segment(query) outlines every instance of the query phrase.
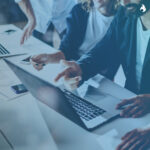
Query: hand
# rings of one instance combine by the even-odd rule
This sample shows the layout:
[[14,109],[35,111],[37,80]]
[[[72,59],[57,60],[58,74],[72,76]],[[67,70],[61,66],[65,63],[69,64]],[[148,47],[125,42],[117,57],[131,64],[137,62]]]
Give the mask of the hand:
[[24,31],[21,39],[20,44],[24,44],[25,40],[27,40],[30,36],[36,25],[36,19],[32,6],[30,2],[30,0],[22,0],[18,2],[19,6],[26,16],[28,20],[28,22],[24,29]]
[[128,105],[125,109],[124,108],[120,114],[120,116],[125,117],[131,117],[135,118],[140,117],[150,112],[150,94],[146,94],[144,95],[140,95],[136,97],[130,99],[124,100],[122,102],[118,104],[116,108],[119,109],[120,109],[126,106],[127,105]]
[[31,63],[35,69],[39,71],[42,70],[44,65],[47,64],[48,64],[48,60],[49,58],[48,54],[39,54],[41,55],[36,55],[31,58]]
[[42,54],[34,56],[31,58],[32,62],[33,65],[35,69],[40,70],[44,68],[42,67],[46,64],[51,63],[56,63],[60,62],[61,59],[65,59],[65,58],[64,54],[60,51],[55,53],[49,54]]
[[36,25],[36,21],[37,20],[33,19],[29,21],[28,22],[24,29],[23,34],[21,38],[20,44],[22,44],[20,45],[24,44],[25,41],[31,36],[34,29]]
[[144,130],[142,130],[136,129],[128,133],[123,137],[122,138],[123,141],[122,142],[117,148],[117,150],[145,150],[149,148],[150,148],[150,129]]
[[66,68],[60,73],[59,73],[55,79],[55,83],[56,82],[61,78],[64,77],[64,85],[65,85],[67,89],[72,90],[76,89],[78,87],[79,83],[79,82],[81,79],[82,74],[82,70],[81,70],[80,66],[73,61],[71,61],[61,60],[61,64]]

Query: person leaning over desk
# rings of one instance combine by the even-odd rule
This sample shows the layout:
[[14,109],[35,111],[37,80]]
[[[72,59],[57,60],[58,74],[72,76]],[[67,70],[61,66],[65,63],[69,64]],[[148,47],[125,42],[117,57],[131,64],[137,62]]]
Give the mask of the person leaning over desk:
[[[81,57],[77,62],[71,61],[65,61],[67,68],[57,76],[55,80],[57,81],[64,76],[65,81],[72,87],[76,87],[80,84],[78,78],[82,78],[83,82],[84,81],[90,78],[108,66],[115,64],[119,66],[121,64],[123,68],[126,78],[126,82],[125,87],[139,96],[130,99],[124,100],[116,106],[117,110],[127,105],[126,109],[123,109],[120,115],[123,117],[134,117],[132,118],[140,117],[150,112],[150,0],[120,0],[122,5],[119,10],[109,29],[107,33],[100,43],[99,43],[89,52]],[[128,133],[122,138],[123,142],[118,146],[117,150],[144,150],[150,147],[150,128],[142,130],[136,129]]]
[[60,37],[61,38],[62,38],[65,32],[66,26],[66,16],[67,18],[69,14],[74,5],[77,3],[77,0],[15,0],[15,2],[17,2],[19,6],[26,16],[28,20],[28,22],[24,29],[23,35],[21,39],[21,44],[23,44],[29,37],[32,33],[33,31],[33,35],[41,40],[43,40],[43,36],[46,32],[51,26],[52,23],[53,25],[57,31]]
[[[75,5],[71,12],[69,17],[67,19],[67,26],[66,33],[63,38],[61,42],[60,48],[58,49],[62,50],[52,54],[43,54],[36,56],[35,55],[32,59],[36,64],[34,64],[34,66],[37,70],[41,70],[43,67],[42,63],[43,64],[53,63],[57,63],[62,59],[71,60],[75,60],[79,59],[82,55],[94,48],[99,41],[103,38],[107,31],[112,21],[117,10],[117,6],[118,4],[117,0],[106,0],[102,1],[96,0],[80,0],[79,4]],[[101,74],[105,74],[109,79],[113,79],[113,69],[109,69],[110,71],[105,71],[101,72]],[[37,63],[40,65],[36,65]],[[107,70],[107,68],[103,69]]]

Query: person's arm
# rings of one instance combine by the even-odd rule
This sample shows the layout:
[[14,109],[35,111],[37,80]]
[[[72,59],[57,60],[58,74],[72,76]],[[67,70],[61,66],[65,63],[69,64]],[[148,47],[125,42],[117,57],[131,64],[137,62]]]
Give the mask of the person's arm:
[[120,62],[120,58],[118,55],[118,51],[116,43],[117,42],[116,35],[117,23],[117,19],[115,19],[111,25],[107,33],[102,41],[92,50],[88,53],[84,55],[76,62],[72,62],[66,61],[62,64],[65,66],[65,69],[60,73],[56,76],[55,81],[57,82],[60,78],[64,78],[64,80],[69,88],[70,89],[74,89],[78,87],[80,83],[78,82],[82,82],[81,83],[86,80],[100,72],[104,70],[106,69],[104,68],[112,68],[118,66],[118,65]]
[[143,129],[145,130],[137,129],[133,130],[129,132],[123,137],[122,138],[122,143],[118,146],[116,150],[145,150],[150,148],[150,128],[148,129]]
[[24,31],[20,42],[21,42],[22,45],[25,41],[26,40],[29,38],[33,31],[36,25],[36,19],[31,5],[30,0],[16,0],[16,1],[21,9],[24,13],[26,16],[28,20],[28,22],[25,28],[24,27]]
[[148,113],[150,113],[150,94],[142,94],[144,95],[139,95],[133,98],[124,100],[120,103],[118,104],[116,108],[119,109],[125,108],[121,111],[120,115],[121,117],[130,118],[128,117],[136,118],[141,117]]
[[[86,25],[86,22],[83,22],[88,20],[88,13],[82,8],[82,4],[76,4],[78,5],[74,6],[68,18],[67,19],[67,26],[66,33],[63,38],[60,45],[59,51],[55,53],[51,54],[41,54],[37,56],[34,56],[32,59],[34,65],[33,65],[35,69],[40,70],[43,68],[43,65],[40,64],[56,63],[60,63],[58,62],[63,59],[69,60],[76,59],[80,56],[78,56],[78,51],[79,47],[83,41],[84,33],[86,29],[84,26]],[[36,62],[36,66],[35,64]],[[38,64],[40,65],[37,65]]]
[[87,12],[82,8],[82,4],[79,4],[75,5],[70,13],[70,14],[66,20],[67,24],[66,33],[61,41],[60,47],[59,48],[64,54],[67,60],[75,60],[79,58],[78,51],[80,45],[82,44],[84,36],[84,32],[86,31],[86,27],[83,26],[87,24],[88,23],[86,23],[88,19],[88,12]]
[[64,55],[61,51],[57,51],[57,52],[50,54],[42,54],[36,55],[31,58],[31,62],[34,68],[38,70],[42,70],[43,69],[43,65],[44,67],[46,63],[47,64],[52,63],[50,64],[55,63],[59,63],[61,59],[65,60],[65,56]]
[[117,35],[119,31],[117,26],[121,27],[118,25],[118,16],[116,16],[103,39],[97,44],[95,48],[88,53],[82,56],[77,62],[81,69],[83,74],[82,73],[82,78],[83,80],[87,80],[92,77],[98,73],[99,73],[107,68],[114,70],[115,67],[117,70],[117,67],[120,63],[120,57],[118,51],[118,45],[117,41],[118,41],[116,34]]

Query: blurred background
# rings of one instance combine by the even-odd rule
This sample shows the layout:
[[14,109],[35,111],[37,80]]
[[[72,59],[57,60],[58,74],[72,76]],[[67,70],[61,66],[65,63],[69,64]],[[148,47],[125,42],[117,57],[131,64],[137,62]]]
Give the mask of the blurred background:
[[[0,25],[7,24],[13,24],[22,29],[23,29],[27,22],[27,19],[19,7],[17,3],[14,2],[14,0],[0,0]],[[44,37],[43,37],[45,41],[52,42],[53,42],[53,48],[54,46],[57,50],[59,47],[60,43],[60,39],[57,32],[54,29],[53,33],[53,37],[50,36],[52,31],[47,31],[47,32]]]
[[0,0],[0,24],[15,24],[21,28],[23,28],[27,21],[26,17],[25,16],[22,12],[18,6],[14,1],[15,0]]

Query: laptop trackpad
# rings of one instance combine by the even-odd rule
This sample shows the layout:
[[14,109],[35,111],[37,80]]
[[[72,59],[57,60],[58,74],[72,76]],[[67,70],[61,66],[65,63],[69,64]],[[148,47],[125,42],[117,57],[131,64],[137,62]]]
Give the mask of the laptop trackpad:
[[91,89],[87,96],[86,95],[85,99],[98,106],[101,108],[105,109],[107,111],[115,113],[120,111],[116,110],[116,106],[121,100],[117,98],[105,93],[95,89]]

